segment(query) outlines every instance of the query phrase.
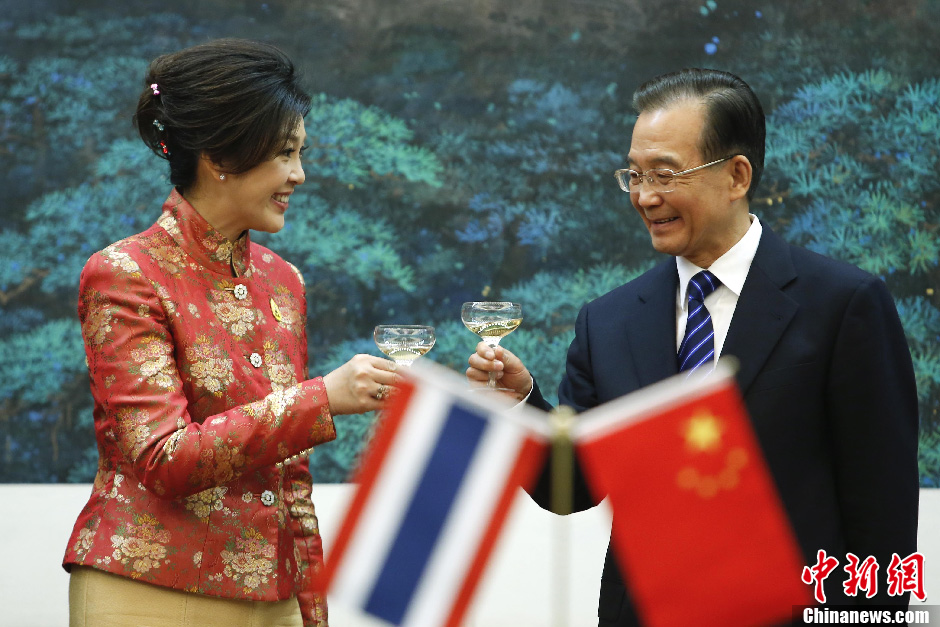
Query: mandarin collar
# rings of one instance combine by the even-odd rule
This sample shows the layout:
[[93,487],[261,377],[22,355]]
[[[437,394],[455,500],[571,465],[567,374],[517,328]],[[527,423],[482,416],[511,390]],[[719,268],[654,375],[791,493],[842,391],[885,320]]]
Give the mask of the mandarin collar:
[[175,188],[163,205],[161,217],[157,223],[165,229],[181,248],[203,266],[220,274],[231,276],[233,267],[238,277],[248,278],[251,274],[250,243],[249,233],[247,230],[234,242],[229,241],[226,237],[208,223]]

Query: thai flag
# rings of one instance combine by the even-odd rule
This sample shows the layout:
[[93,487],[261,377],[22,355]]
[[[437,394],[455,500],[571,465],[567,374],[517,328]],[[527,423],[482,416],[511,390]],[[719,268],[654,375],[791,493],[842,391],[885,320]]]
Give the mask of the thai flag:
[[530,485],[541,465],[549,436],[544,413],[523,406],[512,408],[481,393],[468,391],[462,379],[438,366],[420,362],[413,367],[384,412],[356,479],[359,484],[327,562],[325,574],[328,598],[398,625],[436,627],[459,624],[520,485]]

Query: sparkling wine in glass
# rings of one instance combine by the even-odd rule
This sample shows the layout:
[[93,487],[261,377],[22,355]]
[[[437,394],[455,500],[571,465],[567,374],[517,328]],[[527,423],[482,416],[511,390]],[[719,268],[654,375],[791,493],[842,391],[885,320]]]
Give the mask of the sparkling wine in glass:
[[[465,326],[471,331],[476,334],[491,348],[497,347],[501,339],[519,327],[522,321],[522,306],[517,303],[497,301],[464,302],[461,311],[461,318]],[[496,389],[496,372],[490,372],[489,377],[488,388]]]
[[375,327],[373,337],[380,351],[400,365],[409,366],[418,358],[430,351],[436,341],[434,327],[422,325],[379,325]]

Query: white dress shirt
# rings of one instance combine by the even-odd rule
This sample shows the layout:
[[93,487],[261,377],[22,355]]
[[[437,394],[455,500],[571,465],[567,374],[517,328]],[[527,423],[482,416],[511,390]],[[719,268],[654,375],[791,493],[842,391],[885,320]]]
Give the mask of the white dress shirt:
[[[720,356],[737,303],[759,244],[762,231],[761,224],[755,215],[749,214],[751,222],[749,228],[739,241],[708,268],[720,281],[721,285],[705,298],[705,305],[711,317],[714,331],[715,361]],[[694,275],[703,270],[683,257],[676,257],[679,280],[679,285],[676,297],[676,352],[684,337],[688,314],[687,291],[689,281]]]

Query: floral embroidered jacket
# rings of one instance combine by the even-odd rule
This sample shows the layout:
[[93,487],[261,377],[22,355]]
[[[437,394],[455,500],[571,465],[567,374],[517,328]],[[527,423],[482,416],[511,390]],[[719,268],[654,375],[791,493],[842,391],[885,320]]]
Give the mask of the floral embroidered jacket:
[[233,244],[213,228],[174,190],[164,205],[162,216],[149,230],[114,244],[90,257],[81,275],[79,310],[93,397],[99,464],[90,499],[78,517],[64,557],[64,565],[81,564],[158,585],[219,597],[271,601],[298,596],[306,625],[326,625],[326,602],[313,592],[312,581],[323,559],[306,458],[309,448],[336,438],[322,378],[308,379],[304,283],[297,269],[244,235]]

